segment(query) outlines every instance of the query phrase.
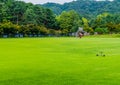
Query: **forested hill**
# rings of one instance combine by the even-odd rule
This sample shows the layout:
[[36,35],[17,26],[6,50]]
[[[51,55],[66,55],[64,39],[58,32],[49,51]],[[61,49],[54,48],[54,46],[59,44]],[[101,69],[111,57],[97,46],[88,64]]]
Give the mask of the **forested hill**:
[[47,3],[42,6],[50,8],[54,11],[55,14],[59,14],[63,11],[75,10],[76,11],[80,14],[85,17],[93,17],[93,16],[106,12],[115,14],[113,13],[120,13],[120,0],[108,1],[109,0],[103,1],[88,0],[76,0],[78,1],[69,2],[71,3],[66,3],[62,5],[54,3]]

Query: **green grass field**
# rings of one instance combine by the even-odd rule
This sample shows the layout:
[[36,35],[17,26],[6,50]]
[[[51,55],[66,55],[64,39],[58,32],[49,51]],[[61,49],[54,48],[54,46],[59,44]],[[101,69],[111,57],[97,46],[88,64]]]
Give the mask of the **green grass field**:
[[[90,38],[86,37],[81,39],[77,38],[22,38],[16,39],[18,38],[4,39],[0,39],[0,85],[120,85],[120,38]],[[104,55],[105,53],[105,57],[101,56],[96,56],[96,54],[98,54],[102,51]]]

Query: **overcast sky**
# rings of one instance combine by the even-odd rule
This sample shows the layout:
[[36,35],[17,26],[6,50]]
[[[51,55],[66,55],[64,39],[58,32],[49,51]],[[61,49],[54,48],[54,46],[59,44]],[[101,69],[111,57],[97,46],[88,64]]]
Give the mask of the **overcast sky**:
[[[66,2],[70,2],[74,0],[20,0],[20,1],[31,2],[35,4],[43,4],[49,2],[59,3],[62,4]],[[75,0],[74,1],[75,1]]]

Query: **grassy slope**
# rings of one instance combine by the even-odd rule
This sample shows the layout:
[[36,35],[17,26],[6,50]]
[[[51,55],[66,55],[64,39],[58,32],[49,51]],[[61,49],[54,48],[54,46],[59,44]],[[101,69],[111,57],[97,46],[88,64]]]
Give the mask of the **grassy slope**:
[[[0,39],[0,85],[120,85],[120,67],[119,69],[120,63],[120,39],[118,38],[81,38],[83,39],[75,38],[25,38],[23,39]],[[103,51],[106,56],[107,57],[98,57],[95,55],[101,51]]]

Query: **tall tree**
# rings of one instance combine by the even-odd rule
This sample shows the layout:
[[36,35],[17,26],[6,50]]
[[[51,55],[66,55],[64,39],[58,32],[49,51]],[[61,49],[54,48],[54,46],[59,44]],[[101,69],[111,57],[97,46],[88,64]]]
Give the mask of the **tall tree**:
[[36,14],[35,14],[33,9],[29,8],[28,8],[24,14],[24,23],[31,24],[37,24],[36,18]]
[[66,28],[66,31],[71,32],[75,32],[80,25],[81,25],[80,22],[81,22],[79,16],[75,11],[72,10],[67,12],[66,11],[62,12],[60,16],[57,17],[57,19],[60,25],[61,30],[65,30]]
[[45,9],[44,12],[44,20],[43,18],[44,22],[43,20],[45,26],[48,28],[55,29],[54,27],[56,26],[56,19],[54,13],[49,9]]
[[83,16],[82,20],[83,22],[83,26],[85,31],[90,33],[94,31],[93,30],[89,25],[89,21],[85,18]]

